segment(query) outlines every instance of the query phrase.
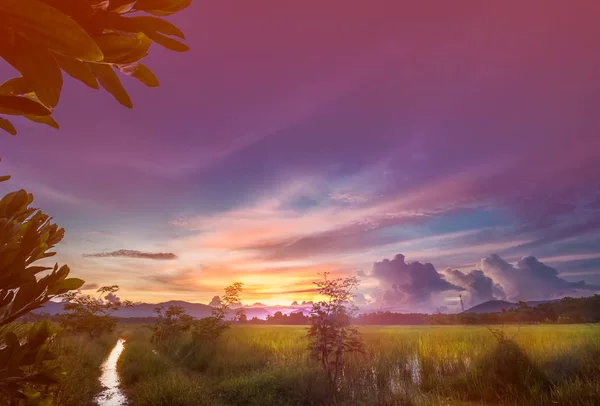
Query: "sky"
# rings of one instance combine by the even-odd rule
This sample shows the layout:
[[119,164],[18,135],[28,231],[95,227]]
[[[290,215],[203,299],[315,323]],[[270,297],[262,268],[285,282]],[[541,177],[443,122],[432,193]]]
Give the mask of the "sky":
[[[173,299],[207,303],[233,281],[244,282],[243,303],[285,304],[317,298],[312,282],[324,271],[337,276],[359,274],[362,281],[355,300],[366,308],[406,311],[458,310],[458,294],[471,306],[490,299],[535,300],[587,295],[600,291],[600,90],[600,3],[593,1],[418,2],[198,1],[170,20],[185,32],[189,53],[173,53],[154,45],[146,62],[162,82],[159,88],[147,88],[130,78],[122,78],[135,106],[129,111],[110,97],[67,77],[56,116],[60,131],[27,122],[20,123],[18,137],[0,136],[1,171],[13,179],[0,185],[0,193],[23,188],[35,194],[35,204],[67,230],[53,260],[70,265],[73,275],[87,280],[87,288],[118,283],[123,298],[154,303]],[[0,64],[1,78],[13,77],[10,67]]]

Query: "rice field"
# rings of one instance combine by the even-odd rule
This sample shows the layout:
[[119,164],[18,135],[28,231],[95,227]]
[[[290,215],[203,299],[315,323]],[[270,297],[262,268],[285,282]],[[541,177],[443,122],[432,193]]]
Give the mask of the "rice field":
[[235,326],[217,341],[200,346],[194,344],[188,335],[159,348],[154,348],[149,339],[150,331],[139,327],[126,333],[127,344],[119,363],[121,378],[132,405],[443,405],[600,405],[600,325],[537,325],[529,326],[492,327],[502,330],[504,339],[498,340],[486,326],[361,327],[366,349],[364,354],[355,354],[349,357],[339,386],[331,388],[318,366],[308,355],[305,326]]

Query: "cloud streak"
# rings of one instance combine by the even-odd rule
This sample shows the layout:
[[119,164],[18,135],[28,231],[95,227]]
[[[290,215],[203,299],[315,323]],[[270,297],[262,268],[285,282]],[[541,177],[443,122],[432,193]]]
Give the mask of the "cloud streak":
[[123,249],[118,251],[95,253],[87,254],[83,254],[83,257],[92,258],[128,258],[139,259],[162,260],[174,260],[178,258],[177,254],[171,253],[157,253],[140,251],[136,250],[131,250]]

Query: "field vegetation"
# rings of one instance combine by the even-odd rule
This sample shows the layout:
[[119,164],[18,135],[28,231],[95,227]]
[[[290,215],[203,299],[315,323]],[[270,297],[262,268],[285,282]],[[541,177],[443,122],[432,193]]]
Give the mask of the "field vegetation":
[[364,341],[364,352],[349,354],[339,382],[332,388],[322,368],[310,356],[306,326],[246,326],[236,325],[224,333],[220,340],[197,346],[189,332],[158,347],[150,342],[152,331],[142,325],[128,333],[128,342],[119,364],[122,381],[133,405],[323,405],[336,404],[359,405],[451,405],[469,404],[514,405],[597,405],[600,397],[600,325],[549,325],[497,327],[493,331],[484,326],[425,326],[359,327]]

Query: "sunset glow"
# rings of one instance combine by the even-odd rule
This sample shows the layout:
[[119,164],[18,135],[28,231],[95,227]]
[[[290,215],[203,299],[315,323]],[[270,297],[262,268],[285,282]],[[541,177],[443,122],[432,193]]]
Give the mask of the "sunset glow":
[[[269,2],[268,7],[251,2],[194,2],[186,12],[172,18],[192,45],[189,53],[165,56],[168,51],[153,48],[148,60],[162,85],[152,89],[124,79],[135,109],[121,108],[106,92],[96,92],[73,80],[66,80],[56,116],[61,132],[24,121],[18,138],[1,137],[2,171],[12,175],[11,181],[0,184],[3,192],[24,187],[36,196],[35,203],[68,231],[53,261],[67,265],[93,289],[104,284],[118,284],[126,299],[153,303],[170,300],[207,303],[233,281],[244,282],[243,303],[274,306],[317,299],[313,283],[320,273],[359,274],[362,281],[356,302],[367,308],[430,311],[440,308],[456,312],[459,292],[470,306],[493,298],[540,300],[547,298],[588,295],[600,291],[600,114],[599,6],[594,14],[582,8],[545,7],[543,12],[526,1],[517,13],[499,1],[494,8],[459,9],[450,5],[432,10],[419,2],[400,8],[400,2],[386,2],[387,7],[333,6],[308,2]],[[12,68],[3,62],[0,72],[10,78]]]

